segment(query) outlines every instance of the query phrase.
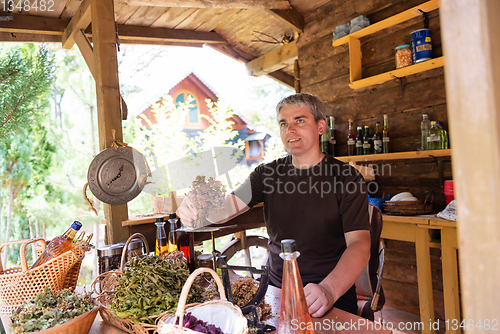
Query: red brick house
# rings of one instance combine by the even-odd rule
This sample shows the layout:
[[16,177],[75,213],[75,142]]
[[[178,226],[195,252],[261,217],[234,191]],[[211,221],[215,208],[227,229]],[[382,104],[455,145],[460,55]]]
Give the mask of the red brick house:
[[[214,102],[219,101],[216,92],[206,82],[193,72],[191,72],[183,77],[168,90],[168,95],[172,96],[176,103],[184,103],[189,101],[189,110],[183,130],[184,130],[189,138],[192,138],[209,126],[209,122],[200,115],[205,115],[210,117],[210,112],[205,100],[209,99]],[[252,124],[241,115],[237,113],[231,119],[234,123],[232,128],[240,134],[234,139],[236,140],[240,138],[246,141],[245,156],[247,161],[255,162],[257,160],[261,160],[264,156],[265,145],[270,137],[269,133],[257,132]],[[141,114],[145,116],[154,124],[156,120],[152,112],[152,105],[145,109]],[[143,119],[143,123],[146,127],[146,123]]]

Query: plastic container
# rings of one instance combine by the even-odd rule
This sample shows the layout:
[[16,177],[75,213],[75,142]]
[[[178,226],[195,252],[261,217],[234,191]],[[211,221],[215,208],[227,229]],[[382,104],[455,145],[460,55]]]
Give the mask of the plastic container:
[[395,55],[395,59],[396,69],[397,69],[411,65],[412,65],[412,54],[411,47],[409,44],[405,44],[399,46],[395,48],[396,52]]
[[454,185],[453,180],[447,180],[449,181],[444,181],[444,193],[446,198],[446,202],[447,206],[453,199],[454,201]]

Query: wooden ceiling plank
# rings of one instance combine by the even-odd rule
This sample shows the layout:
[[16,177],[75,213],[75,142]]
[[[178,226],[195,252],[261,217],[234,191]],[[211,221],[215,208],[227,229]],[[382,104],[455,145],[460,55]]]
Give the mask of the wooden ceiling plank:
[[84,0],[69,0],[68,4],[65,7],[60,16],[60,18],[64,19],[68,19],[68,20],[72,18],[80,6],[83,1]]
[[296,11],[292,9],[282,10],[272,9],[267,12],[285,24],[296,32],[300,33],[303,32],[304,26],[304,18],[301,14]]
[[292,64],[293,64],[296,59],[298,59],[298,49],[295,41],[294,41],[275,49],[268,53],[251,61],[246,64],[247,69],[250,75],[254,76],[258,76],[268,74],[274,72]]
[[54,18],[59,18],[66,4],[66,0],[47,0],[41,4],[39,0],[15,0],[12,2],[6,1],[0,1],[2,5],[1,9],[3,9],[3,3],[5,3],[5,7],[14,7],[13,12],[24,15],[39,16],[49,17]]
[[141,7],[135,6],[129,6],[125,4],[117,3],[115,3],[115,9],[114,7],[115,13],[115,22],[118,24],[125,24],[129,18]]
[[142,26],[149,26],[159,18],[168,8],[166,7],[140,7],[124,22],[118,23],[121,24],[133,25]]
[[204,43],[228,43],[225,39],[215,32],[206,32],[186,30],[176,29],[152,28],[147,27],[124,25],[119,25],[118,28],[119,37],[121,41],[130,40],[142,40],[146,41],[150,40],[160,40],[172,42]]
[[260,0],[114,0],[118,3],[125,3],[132,6],[150,6],[173,7],[198,8],[223,8],[264,9],[291,9],[291,6],[288,0],[268,0],[264,1]]
[[179,25],[182,22],[197,10],[194,8],[170,8],[162,14],[157,20],[150,25],[150,27],[155,28],[168,28],[173,29]]
[[64,31],[62,38],[62,44],[63,48],[68,49],[72,47],[75,42],[74,37],[75,34],[80,32],[80,30],[85,30],[89,25],[91,21],[91,17],[90,0],[84,0],[71,20]]
[[224,9],[216,8],[209,8],[205,9],[198,9],[191,15],[185,20],[179,24],[176,28],[177,29],[196,30],[201,24],[220,13]]
[[196,28],[197,31],[211,31],[215,29],[221,24],[222,24],[227,20],[238,13],[242,9],[225,9],[220,12],[220,13],[215,15],[211,18]]

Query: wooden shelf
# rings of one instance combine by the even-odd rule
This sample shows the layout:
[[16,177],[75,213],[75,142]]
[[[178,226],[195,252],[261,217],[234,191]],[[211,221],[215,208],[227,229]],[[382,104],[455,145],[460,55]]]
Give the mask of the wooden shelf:
[[362,78],[362,60],[361,47],[359,39],[363,37],[406,21],[413,18],[421,15],[421,11],[428,12],[439,8],[439,0],[432,0],[400,13],[336,40],[331,44],[335,47],[345,44],[349,44],[349,59],[350,81],[349,86],[353,89],[357,89],[383,83],[391,80],[426,71],[432,69],[444,66],[444,56],[399,69],[387,72],[367,78]]
[[401,152],[381,154],[377,154],[354,156],[346,156],[334,157],[337,159],[344,162],[367,162],[387,160],[392,160],[415,159],[423,158],[446,157],[452,155],[452,149],[443,149],[441,150],[413,151],[405,152]]

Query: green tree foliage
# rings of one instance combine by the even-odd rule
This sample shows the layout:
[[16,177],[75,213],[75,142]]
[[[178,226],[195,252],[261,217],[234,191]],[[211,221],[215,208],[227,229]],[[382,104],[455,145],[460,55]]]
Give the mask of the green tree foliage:
[[0,139],[8,133],[15,132],[27,127],[30,122],[37,121],[43,115],[44,105],[47,101],[47,97],[54,78],[54,66],[52,53],[47,48],[43,47],[38,49],[32,45],[16,46],[8,49],[4,46],[0,51],[0,71]]

